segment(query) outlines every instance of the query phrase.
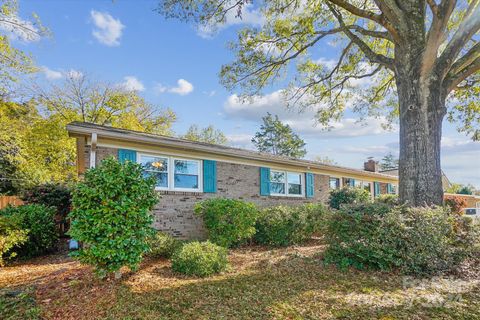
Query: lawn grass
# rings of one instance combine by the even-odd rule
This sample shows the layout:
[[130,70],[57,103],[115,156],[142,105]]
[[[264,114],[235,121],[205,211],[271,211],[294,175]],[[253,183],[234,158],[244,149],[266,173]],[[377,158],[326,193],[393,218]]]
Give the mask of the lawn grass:
[[13,308],[14,303],[0,301],[0,310],[13,315],[11,319],[20,319],[25,310],[35,310],[30,314],[45,319],[480,319],[480,277],[464,279],[451,277],[437,278],[421,281],[391,273],[365,272],[353,270],[343,272],[333,267],[323,266],[321,254],[323,250],[321,243],[314,241],[304,246],[270,250],[259,247],[250,247],[233,250],[230,255],[231,270],[224,274],[204,279],[183,276],[173,273],[167,260],[146,260],[137,273],[126,273],[121,280],[101,281],[95,278],[90,268],[81,265],[64,256],[51,256],[30,262],[12,266],[0,270],[0,286],[5,290],[30,288],[27,297],[35,297],[15,302],[23,308]]

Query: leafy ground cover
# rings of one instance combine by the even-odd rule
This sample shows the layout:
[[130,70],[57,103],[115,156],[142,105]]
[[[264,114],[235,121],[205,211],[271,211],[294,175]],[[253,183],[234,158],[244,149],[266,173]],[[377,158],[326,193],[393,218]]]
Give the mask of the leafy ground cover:
[[469,266],[460,274],[421,280],[405,277],[398,274],[349,270],[344,272],[332,267],[325,267],[322,262],[323,245],[318,239],[301,246],[272,249],[260,247],[245,247],[232,250],[229,256],[231,267],[229,271],[220,275],[203,279],[178,275],[171,270],[169,261],[165,259],[153,259],[144,261],[137,273],[125,273],[121,280],[98,280],[90,267],[84,266],[62,254],[47,256],[16,264],[0,269],[0,314],[6,319],[480,319],[480,269]]

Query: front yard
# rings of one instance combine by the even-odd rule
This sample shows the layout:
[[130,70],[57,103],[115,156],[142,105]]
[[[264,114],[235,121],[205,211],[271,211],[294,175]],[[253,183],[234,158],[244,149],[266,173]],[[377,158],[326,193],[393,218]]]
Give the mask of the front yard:
[[320,241],[313,240],[304,246],[269,250],[259,247],[249,247],[232,250],[230,256],[231,270],[224,274],[201,280],[172,273],[167,260],[145,260],[137,273],[125,274],[121,280],[100,281],[95,278],[90,267],[83,266],[62,254],[44,257],[0,269],[0,314],[6,319],[368,319],[480,319],[480,278],[474,270],[464,277],[447,277],[421,281],[390,273],[366,272],[351,270],[343,272],[333,267],[325,267],[322,263],[323,246]]

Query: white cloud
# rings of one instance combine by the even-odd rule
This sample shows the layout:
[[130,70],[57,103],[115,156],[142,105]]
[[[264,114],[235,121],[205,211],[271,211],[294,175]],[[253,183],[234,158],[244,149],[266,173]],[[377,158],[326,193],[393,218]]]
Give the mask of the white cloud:
[[2,21],[0,21],[0,29],[6,32],[9,38],[19,40],[25,42],[35,42],[40,40],[41,38],[39,30],[31,21],[24,20],[17,16],[2,16]]
[[193,84],[184,79],[180,79],[176,81],[178,82],[176,87],[167,87],[161,84],[157,84],[155,87],[155,91],[158,93],[162,93],[167,92],[182,95],[182,96],[187,95],[192,92],[194,88]]
[[92,35],[101,43],[108,46],[116,46],[120,45],[120,39],[122,35],[123,30],[125,27],[120,20],[112,17],[109,13],[92,10],[90,13],[91,17],[96,29],[92,31]]
[[47,80],[55,80],[60,79],[64,77],[64,73],[60,71],[56,71],[48,68],[49,67],[43,66],[42,65],[41,69],[45,76]]
[[124,82],[120,84],[121,86],[127,90],[132,91],[143,91],[146,89],[145,88],[142,82],[134,76],[125,76],[124,78]]
[[337,65],[338,61],[338,60],[333,59],[329,59],[322,57],[318,59],[314,62],[320,65],[323,65],[326,69],[330,70],[334,68]]
[[228,142],[230,146],[240,148],[253,149],[253,145],[251,141],[252,137],[252,135],[248,134],[228,134],[230,135],[226,135]]
[[[363,136],[386,133],[389,132],[383,128],[382,124],[386,123],[386,119],[381,117],[379,118],[369,117],[360,122],[354,118],[345,118],[340,121],[330,123],[331,130],[326,130],[321,126],[315,124],[315,108],[306,110],[300,113],[298,110],[288,108],[284,96],[283,91],[279,90],[263,96],[256,96],[248,100],[244,101],[235,94],[229,96],[224,104],[224,112],[226,117],[229,118],[260,122],[262,117],[269,112],[274,115],[278,115],[283,122],[290,125],[295,131],[303,135],[313,135],[324,138],[343,138]],[[323,107],[318,105],[317,110]]]
[[263,14],[257,9],[253,9],[253,4],[248,3],[243,6],[242,11],[241,17],[236,17],[237,13],[237,9],[229,10],[226,16],[226,20],[223,24],[219,24],[211,23],[213,24],[204,25],[198,28],[197,33],[200,36],[204,38],[211,38],[217,34],[221,30],[229,27],[235,25],[247,25],[260,26],[265,23],[265,18]]

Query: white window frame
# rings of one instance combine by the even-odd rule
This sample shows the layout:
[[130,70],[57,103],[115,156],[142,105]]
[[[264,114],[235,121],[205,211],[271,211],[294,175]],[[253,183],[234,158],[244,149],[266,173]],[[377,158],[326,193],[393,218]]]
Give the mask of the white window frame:
[[[169,191],[192,192],[203,192],[203,172],[202,168],[203,160],[188,158],[172,156],[162,154],[148,153],[138,153],[137,159],[137,163],[141,164],[141,160],[142,156],[159,157],[167,159],[168,163],[168,168],[167,172],[168,176],[167,187],[155,187],[155,191]],[[198,188],[175,188],[175,183],[174,178],[175,174],[175,170],[174,166],[175,160],[186,161],[194,161],[198,163],[197,169],[198,177]]]
[[329,190],[336,190],[336,189],[332,189],[330,186],[330,179],[338,179],[339,183],[339,187],[338,189],[341,189],[343,186],[343,181],[342,177],[336,176],[329,176]]
[[[285,175],[285,180],[284,184],[285,188],[285,194],[271,192],[270,195],[273,196],[292,197],[296,197],[300,198],[305,197],[305,187],[306,189],[305,182],[305,173],[301,172],[287,171],[280,170],[270,169],[270,175],[269,179],[271,178],[272,172],[277,172],[286,174]],[[288,191],[288,173],[293,174],[300,175],[300,184],[301,194],[289,194]],[[271,179],[268,183],[272,183]],[[272,182],[275,183],[277,182]]]

